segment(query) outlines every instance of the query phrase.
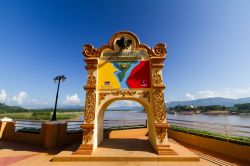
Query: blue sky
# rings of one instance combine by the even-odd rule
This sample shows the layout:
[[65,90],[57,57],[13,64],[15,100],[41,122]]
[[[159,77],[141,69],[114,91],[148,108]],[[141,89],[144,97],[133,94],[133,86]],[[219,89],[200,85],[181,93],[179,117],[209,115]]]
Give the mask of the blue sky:
[[134,32],[139,37],[141,42],[153,47],[156,43],[163,42],[168,44],[168,53],[164,70],[164,81],[167,86],[166,93],[166,101],[181,100],[188,100],[215,96],[234,98],[250,96],[250,79],[249,75],[250,69],[250,1],[222,0],[191,0],[187,1],[181,0],[169,1],[165,0],[137,1],[121,0],[123,1],[110,0],[102,2],[96,1],[57,1],[53,0],[35,1],[31,0],[19,1],[0,0],[0,102],[4,102],[9,104],[33,107],[53,105],[56,91],[56,84],[51,80],[58,74],[64,74],[68,79],[61,85],[59,101],[60,105],[75,104],[83,105],[85,93],[82,88],[86,80],[86,73],[84,67],[83,57],[81,53],[83,44],[90,43],[96,47],[106,44],[111,36],[116,32],[126,30]]

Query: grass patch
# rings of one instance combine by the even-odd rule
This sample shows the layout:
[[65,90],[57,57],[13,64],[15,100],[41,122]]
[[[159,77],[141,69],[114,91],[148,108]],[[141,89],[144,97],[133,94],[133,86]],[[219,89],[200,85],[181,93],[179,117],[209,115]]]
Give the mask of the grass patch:
[[81,112],[59,112],[61,113],[57,113],[57,119],[60,120],[69,119],[73,119],[77,118],[82,115],[84,114]]
[[172,125],[171,124],[170,130],[172,130],[187,133],[191,134],[205,137],[212,138],[229,142],[241,144],[245,145],[250,146],[250,139],[249,137],[237,136],[229,136],[222,134],[210,131],[206,131],[202,130],[189,128],[183,127]]
[[51,113],[49,112],[32,112],[32,117],[31,115],[32,120],[46,120],[50,119],[51,115]]
[[[29,112],[11,113],[4,113],[0,114],[0,118],[7,117],[16,120],[51,120],[52,116],[52,114],[51,112],[47,112],[35,111],[33,112]],[[84,114],[81,112],[57,112],[57,119],[60,120],[65,120],[74,119]]]
[[4,113],[0,114],[0,118],[9,117],[7,118],[16,119],[30,119],[32,116],[32,112],[23,112],[19,113]]

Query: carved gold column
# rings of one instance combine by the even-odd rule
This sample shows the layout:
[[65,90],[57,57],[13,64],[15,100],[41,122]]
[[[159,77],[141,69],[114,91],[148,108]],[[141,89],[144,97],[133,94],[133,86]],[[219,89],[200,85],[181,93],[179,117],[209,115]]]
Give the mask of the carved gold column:
[[152,86],[153,90],[152,93],[153,111],[154,109],[155,124],[157,139],[157,153],[160,155],[172,154],[176,154],[169,146],[167,140],[167,131],[170,126],[167,122],[166,119],[166,108],[165,104],[164,93],[165,85],[163,84],[162,75],[162,70],[164,66],[164,61],[166,57],[166,53],[167,53],[165,44],[160,43],[155,46],[156,47],[152,49],[151,56],[151,70]]
[[86,66],[85,67],[87,70],[87,82],[84,88],[86,92],[85,105],[84,124],[80,126],[83,130],[83,134],[82,143],[79,147],[77,151],[74,152],[74,154],[80,154],[87,155],[92,153],[93,151],[93,145],[94,125],[95,118],[96,100],[96,74],[98,59],[97,54],[97,50],[95,49],[90,45],[85,45],[83,50],[83,54],[85,57]]

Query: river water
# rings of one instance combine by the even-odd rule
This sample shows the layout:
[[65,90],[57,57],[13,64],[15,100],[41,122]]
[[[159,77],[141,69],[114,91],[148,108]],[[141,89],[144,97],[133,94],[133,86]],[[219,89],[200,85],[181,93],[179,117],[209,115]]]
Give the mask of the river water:
[[[214,123],[227,124],[245,126],[250,126],[250,115],[207,115],[199,114],[187,115],[171,114],[167,114],[167,119],[182,120],[192,121],[205,122]],[[124,122],[124,126],[126,120],[136,120],[132,123],[142,122],[145,123],[145,121],[143,121],[147,119],[147,115],[148,114],[139,112],[133,111],[106,111],[104,116],[104,120],[119,120],[117,121],[112,121],[118,124],[114,124],[119,126],[120,122]],[[36,127],[33,122],[26,121],[26,123],[22,122],[22,126],[19,126],[19,129],[30,128],[33,124],[34,126],[31,128],[36,129]],[[248,127],[244,127],[239,129],[242,131],[246,131],[248,133],[242,133],[241,131],[240,136],[245,136],[250,137],[249,131],[250,132]],[[82,116],[77,120],[83,121],[84,117]],[[231,135],[236,134],[231,132]],[[42,126],[42,125],[38,127],[39,128],[43,127]],[[200,129],[198,125],[198,128],[196,125],[196,128]],[[221,131],[223,133],[224,131],[225,130]],[[80,127],[76,128],[79,129]],[[236,133],[237,134],[239,135],[239,133]],[[208,130],[207,127],[206,130]],[[75,122],[70,122],[73,123]]]
[[[167,114],[167,118],[170,119],[182,120],[197,121],[204,122],[217,123],[228,124],[239,125],[243,125],[250,126],[250,115],[207,115],[199,114],[187,115],[171,114]],[[139,112],[131,111],[107,111],[104,116],[105,116],[104,119],[107,120],[121,120],[140,119],[146,119],[148,114]]]

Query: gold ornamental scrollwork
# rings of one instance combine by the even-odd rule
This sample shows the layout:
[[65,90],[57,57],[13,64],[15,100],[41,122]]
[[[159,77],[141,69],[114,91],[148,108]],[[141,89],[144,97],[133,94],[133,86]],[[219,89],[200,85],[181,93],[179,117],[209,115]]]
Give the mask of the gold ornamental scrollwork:
[[162,76],[158,73],[160,72],[156,71],[155,72],[152,76],[152,80],[154,85],[157,85],[162,84]]
[[155,118],[157,122],[163,122],[163,121],[166,117],[166,110],[165,106],[164,95],[162,91],[158,89],[159,90],[154,91],[153,96],[154,106],[155,114]]
[[96,95],[94,91],[95,90],[89,90],[86,95],[85,110],[85,120],[87,123],[91,123],[94,120],[95,116],[95,107],[96,99]]
[[102,100],[104,100],[106,96],[110,94],[109,92],[102,92],[100,93],[99,94],[99,104],[101,104]]
[[84,47],[83,54],[84,54],[86,58],[95,57],[99,57],[97,56],[98,52],[92,45],[88,44],[87,43]]
[[163,143],[163,142],[165,138],[167,133],[167,129],[165,128],[157,128],[156,130],[158,140],[159,138],[159,143]]
[[91,72],[89,76],[88,74],[87,81],[87,85],[92,86],[92,85],[96,85],[96,79],[95,75]]
[[153,51],[155,55],[156,56],[160,56],[158,57],[163,56],[161,57],[165,56],[166,52],[167,52],[166,49],[166,45],[162,43],[160,43],[156,45],[154,49],[153,47]]
[[98,100],[99,100],[98,104],[101,104],[102,100],[104,100],[106,96],[111,95],[111,94],[115,96],[117,96],[121,95],[123,97],[128,96],[132,96],[136,94],[136,91],[131,91],[127,90],[123,91],[119,90],[120,91],[110,92],[103,92],[99,93]]
[[122,95],[122,97],[128,96],[132,96],[136,94],[136,91],[132,91],[127,90],[123,91],[119,91],[111,92],[114,96],[117,96]]
[[86,144],[90,142],[93,136],[93,129],[89,129],[91,128],[87,129],[83,129],[83,138],[84,144]]
[[148,102],[150,102],[150,92],[148,91],[144,91],[137,94],[143,95],[142,96],[143,98],[147,98]]

